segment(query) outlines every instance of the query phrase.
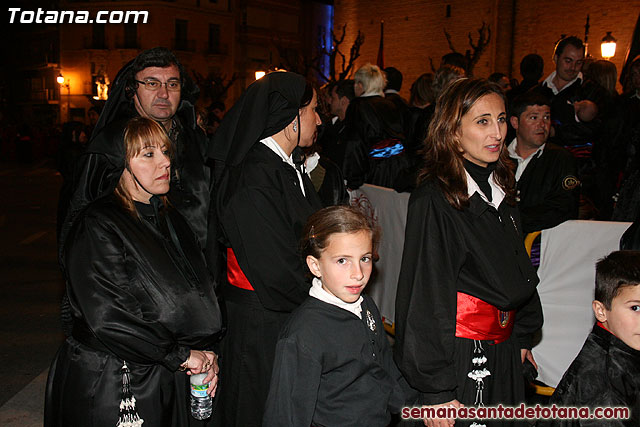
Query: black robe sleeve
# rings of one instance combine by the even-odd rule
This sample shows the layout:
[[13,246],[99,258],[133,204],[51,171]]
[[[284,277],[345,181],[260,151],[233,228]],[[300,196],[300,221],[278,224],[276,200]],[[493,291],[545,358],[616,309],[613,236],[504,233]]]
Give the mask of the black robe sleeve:
[[318,392],[322,375],[322,363],[314,357],[313,352],[293,336],[280,339],[277,344],[276,351],[277,357],[274,365],[269,394],[267,399],[263,423],[264,427],[277,426],[289,426],[294,427],[311,425],[318,397]]
[[306,298],[309,287],[303,262],[297,251],[299,237],[306,218],[320,206],[319,199],[308,177],[304,174],[306,198],[302,195],[295,170],[277,158],[277,166],[265,167],[258,165],[245,166],[243,171],[238,170],[238,175],[231,175],[229,179],[242,181],[242,185],[235,190],[224,207],[221,219],[225,234],[238,260],[239,265],[256,292],[262,304],[268,309],[276,311],[292,311]]
[[[457,297],[456,280],[465,258],[464,242],[451,219],[451,212],[443,208],[444,197],[432,187],[412,193],[409,204],[403,257],[396,299],[396,340],[394,356],[400,370],[412,387],[421,393],[419,404],[437,404],[455,399],[456,377],[454,362],[454,349]],[[442,198],[442,203],[437,203],[436,198]]]
[[369,168],[369,160],[368,156],[369,148],[368,136],[378,132],[375,126],[375,122],[370,119],[373,113],[365,100],[357,98],[352,101],[347,109],[345,119],[344,137],[345,153],[343,168],[344,177],[347,182],[347,187],[351,189],[356,189],[364,184]]
[[109,222],[99,216],[85,215],[78,225],[67,254],[67,274],[71,279],[69,294],[72,307],[77,310],[88,327],[101,343],[118,357],[131,362],[142,364],[162,364],[170,370],[174,371],[187,359],[190,349],[178,343],[171,332],[159,322],[145,318],[143,309],[136,298],[128,289],[130,278],[126,269],[129,263],[122,236]]

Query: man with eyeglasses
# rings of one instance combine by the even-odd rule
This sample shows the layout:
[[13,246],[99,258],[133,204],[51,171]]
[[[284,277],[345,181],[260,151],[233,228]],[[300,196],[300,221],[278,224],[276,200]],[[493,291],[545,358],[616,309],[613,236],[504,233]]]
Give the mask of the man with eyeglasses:
[[[203,250],[207,248],[207,242],[210,193],[212,178],[211,170],[205,163],[205,154],[209,141],[202,130],[196,125],[194,106],[199,90],[173,53],[166,48],[158,47],[142,52],[119,71],[109,91],[109,97],[97,123],[87,153],[78,165],[78,172],[82,173],[83,167],[89,162],[101,157],[91,152],[92,146],[115,143],[127,121],[136,116],[142,116],[150,118],[161,124],[174,144],[171,172],[171,183],[168,197],[173,206],[185,217],[200,241]],[[210,265],[214,272],[215,267]]]

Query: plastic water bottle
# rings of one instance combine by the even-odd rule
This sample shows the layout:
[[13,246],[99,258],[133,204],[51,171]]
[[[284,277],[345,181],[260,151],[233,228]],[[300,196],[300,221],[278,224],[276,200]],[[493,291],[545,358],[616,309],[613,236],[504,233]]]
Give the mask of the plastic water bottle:
[[210,384],[208,383],[202,384],[206,376],[206,372],[200,374],[195,374],[190,376],[191,402],[191,415],[197,420],[201,420],[208,419],[212,413],[212,398],[207,393]]

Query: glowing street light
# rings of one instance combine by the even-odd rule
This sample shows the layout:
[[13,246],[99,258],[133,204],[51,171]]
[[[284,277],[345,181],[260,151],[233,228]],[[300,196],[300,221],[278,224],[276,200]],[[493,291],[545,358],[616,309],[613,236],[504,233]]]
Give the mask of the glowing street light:
[[601,47],[601,53],[603,58],[607,60],[611,59],[615,55],[616,47],[616,39],[611,35],[611,31],[608,31],[605,36],[602,40]]

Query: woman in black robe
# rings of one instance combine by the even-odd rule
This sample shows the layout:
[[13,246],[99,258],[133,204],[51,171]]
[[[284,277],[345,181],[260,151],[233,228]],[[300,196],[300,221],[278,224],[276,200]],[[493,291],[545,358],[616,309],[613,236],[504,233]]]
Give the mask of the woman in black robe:
[[[170,168],[168,153],[173,145],[159,124],[147,118],[134,118],[120,131],[109,134],[89,148],[94,161],[79,185],[62,230],[70,230],[61,236],[61,263],[67,282],[71,334],[60,349],[51,366],[46,391],[45,426],[95,426],[140,425],[142,421],[151,426],[188,426],[191,421],[188,406],[189,374],[206,373],[214,392],[217,382],[217,355],[213,352],[221,327],[221,316],[212,282],[197,238],[183,217],[167,203],[165,195],[169,190]],[[128,419],[138,420],[137,424],[122,424]],[[132,402],[136,403],[128,407],[121,402]]]
[[381,70],[376,65],[366,64],[354,74],[356,98],[351,101],[347,109],[345,119],[345,152],[343,171],[349,189],[357,189],[364,183],[393,188],[399,174],[408,164],[405,152],[405,112],[390,100],[386,99],[383,91],[386,82]]
[[214,413],[214,420],[218,426],[260,426],[267,396],[279,330],[294,309],[306,298],[310,284],[305,275],[305,268],[297,250],[297,243],[308,216],[323,206],[304,168],[301,148],[313,145],[320,119],[316,112],[317,94],[301,75],[285,72],[274,72],[253,83],[225,116],[215,136],[209,154],[216,163],[216,210],[219,221],[219,240],[225,248],[227,273],[222,293],[226,303],[228,327],[222,346],[220,394]]
[[[410,197],[403,257],[396,299],[396,335],[395,360],[411,386],[420,392],[419,405],[489,406],[498,404],[513,405],[524,400],[522,365],[525,359],[533,360],[530,352],[532,335],[542,325],[542,312],[536,288],[538,279],[523,246],[520,222],[513,193],[514,179],[504,143],[506,120],[504,96],[498,87],[484,80],[461,79],[448,86],[438,99],[434,117],[430,125],[426,143],[425,162],[418,186]],[[439,426],[449,425],[446,420],[426,420],[427,425]],[[455,425],[468,425],[458,420]]]

